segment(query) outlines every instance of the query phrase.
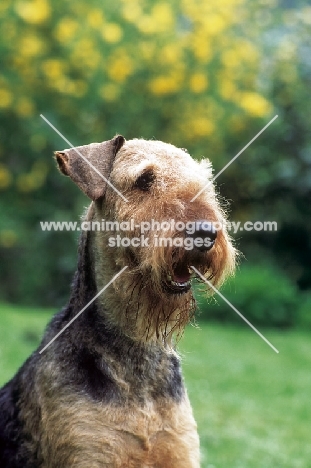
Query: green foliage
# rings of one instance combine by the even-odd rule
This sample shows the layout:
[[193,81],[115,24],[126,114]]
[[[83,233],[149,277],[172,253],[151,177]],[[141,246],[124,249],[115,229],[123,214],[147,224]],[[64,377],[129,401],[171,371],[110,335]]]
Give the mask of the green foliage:
[[[246,318],[254,325],[287,328],[293,326],[301,326],[308,321],[310,330],[311,318],[311,295],[301,294],[284,273],[277,267],[267,262],[253,266],[244,264],[239,270],[235,278],[231,280],[222,288],[221,292],[242,315]],[[200,318],[204,320],[214,320],[218,321],[238,324],[243,323],[236,313],[216,294],[212,299],[206,299],[203,294],[199,294],[198,298]],[[201,290],[202,286],[198,286],[197,291]]]
[[128,139],[133,137],[156,138],[187,148],[196,157],[210,157],[217,173],[276,113],[280,118],[217,180],[221,185],[221,194],[232,201],[232,219],[247,220],[276,219],[279,225],[278,234],[244,233],[240,241],[240,250],[253,253],[260,247],[266,249],[267,258],[273,256],[294,282],[304,289],[311,288],[311,245],[309,239],[311,224],[311,180],[309,176],[311,140],[307,116],[310,106],[309,24],[311,11],[307,1],[291,2],[232,0],[181,0],[119,0],[115,2],[94,0],[74,2],[59,0],[2,0],[0,8],[0,51],[2,63],[0,82],[0,253],[0,294],[5,300],[52,305],[61,304],[68,296],[70,279],[75,265],[76,238],[70,233],[41,233],[39,220],[77,220],[86,201],[75,186],[58,174],[51,156],[53,150],[69,146],[38,117],[41,112],[75,145],[108,139],[119,131]]
[[306,293],[303,297],[304,300],[303,300],[299,306],[298,310],[299,314],[298,323],[299,327],[306,330],[311,330],[311,295],[310,293]]

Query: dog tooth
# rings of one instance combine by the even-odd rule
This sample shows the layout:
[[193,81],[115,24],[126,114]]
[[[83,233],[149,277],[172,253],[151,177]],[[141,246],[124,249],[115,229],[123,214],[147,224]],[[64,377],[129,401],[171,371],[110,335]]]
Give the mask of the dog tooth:
[[189,284],[189,281],[183,282],[178,282],[172,281],[172,285],[182,288],[182,287],[186,287],[189,286],[190,282]]

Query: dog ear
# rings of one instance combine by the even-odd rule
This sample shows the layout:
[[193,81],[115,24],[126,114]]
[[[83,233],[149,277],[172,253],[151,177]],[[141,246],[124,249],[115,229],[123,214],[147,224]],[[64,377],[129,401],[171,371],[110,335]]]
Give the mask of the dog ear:
[[86,195],[94,201],[103,196],[104,196],[108,180],[116,154],[125,142],[124,136],[118,135],[112,139],[101,143],[92,143],[88,145],[54,152],[60,170],[63,174],[70,177]]

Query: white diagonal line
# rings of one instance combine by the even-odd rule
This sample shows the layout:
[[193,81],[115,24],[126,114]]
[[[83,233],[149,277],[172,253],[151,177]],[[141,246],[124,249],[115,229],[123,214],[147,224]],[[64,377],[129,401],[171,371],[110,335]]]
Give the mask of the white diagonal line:
[[111,285],[117,278],[119,276],[129,267],[125,266],[122,270],[115,275],[105,286],[105,287],[101,289],[85,307],[69,322],[65,325],[59,333],[38,353],[40,354],[44,352],[66,329],[87,309],[90,304],[91,304]]
[[206,184],[191,200],[192,203],[203,191],[207,189],[208,186],[212,184],[215,179],[219,177],[219,175],[223,172],[241,155],[268,127],[269,126],[278,118],[278,115],[275,115],[273,119],[271,119],[269,123],[259,132],[255,135],[255,136],[247,145],[242,148],[243,149],[227,163],[213,178],[213,179]]
[[262,334],[244,317],[221,293],[214,287],[212,283],[205,278],[194,266],[190,266],[196,274],[208,284],[214,291],[243,319],[260,337],[277,353],[279,353],[279,352]]
[[45,117],[41,113],[40,116],[57,134],[74,150],[103,180],[125,201],[128,202],[128,201],[121,192],[117,190],[115,186],[93,165],[85,158],[77,148],[73,146],[71,142]]

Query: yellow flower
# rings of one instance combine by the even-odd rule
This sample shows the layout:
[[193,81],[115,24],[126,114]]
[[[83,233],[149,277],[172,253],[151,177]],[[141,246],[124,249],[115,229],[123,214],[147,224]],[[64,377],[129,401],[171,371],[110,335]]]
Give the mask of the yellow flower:
[[150,15],[141,15],[137,20],[136,24],[140,31],[145,34],[151,34],[160,33],[172,30],[174,27],[174,18],[171,7],[168,3],[160,2],[155,5],[152,10]]
[[153,20],[157,26],[157,30],[163,32],[171,29],[174,25],[174,18],[172,10],[170,5],[166,2],[160,2],[155,4],[152,11],[152,16]]
[[12,247],[16,242],[18,237],[16,233],[16,232],[11,229],[0,230],[0,243],[3,247],[8,248]]
[[25,57],[33,57],[43,53],[45,51],[45,47],[43,41],[39,39],[37,35],[33,34],[28,34],[24,36],[22,36],[20,41],[19,48],[20,55],[24,56]]
[[0,164],[0,189],[5,189],[11,184],[12,178],[11,174],[3,164]]
[[6,108],[10,106],[12,102],[13,98],[13,97],[12,93],[8,90],[4,88],[0,88],[0,108]]
[[206,75],[202,73],[196,73],[191,76],[189,85],[191,90],[195,93],[201,93],[207,89],[208,85],[208,81]]
[[201,21],[203,29],[206,33],[207,35],[212,36],[216,36],[220,34],[225,28],[226,26],[226,22],[222,15],[217,13],[213,14],[209,13],[209,14],[201,16]]
[[221,59],[222,62],[226,67],[231,69],[238,68],[240,64],[240,58],[236,52],[236,51],[231,49],[223,52]]
[[[187,0],[182,0],[181,3],[182,11],[185,16],[186,17],[192,20],[196,19],[197,20],[201,15],[201,10],[195,2]],[[202,2],[203,6],[205,2]]]
[[51,87],[59,92],[67,95],[71,95],[78,98],[84,96],[87,91],[88,87],[86,83],[82,80],[74,80],[70,79],[65,75],[60,74],[54,77],[49,76],[50,81],[49,83],[50,87]]
[[60,76],[60,77],[52,81],[51,80],[50,86],[52,87],[61,93],[68,95],[71,95],[78,98],[84,96],[87,90],[87,85],[84,81],[80,80],[71,80],[64,76]]
[[236,102],[240,107],[250,114],[256,117],[263,117],[272,112],[272,105],[262,96],[255,92],[244,92],[239,94],[235,97],[237,97]]
[[123,34],[123,32],[121,28],[118,24],[114,23],[106,23],[103,27],[102,36],[106,42],[111,43],[115,43],[119,42],[122,38]]
[[34,106],[32,102],[27,97],[23,97],[19,99],[16,104],[16,110],[18,114],[22,117],[27,117],[34,114]]
[[84,71],[89,70],[96,70],[101,60],[101,56],[96,46],[95,42],[91,39],[87,38],[84,38],[79,41],[75,43],[75,48],[72,53],[70,58],[72,63],[76,66],[78,66],[84,70]]
[[245,40],[236,40],[233,46],[229,49],[224,51],[222,55],[221,60],[225,67],[231,70],[235,70],[240,69],[242,65],[247,64],[248,69],[252,66],[258,62],[259,58],[258,50],[249,41]]
[[197,138],[211,137],[215,130],[215,125],[213,121],[209,116],[200,113],[196,114],[190,107],[184,111],[184,113],[181,120],[177,124],[180,133],[190,140],[193,140]]
[[179,90],[180,88],[180,83],[178,79],[176,77],[172,76],[160,76],[158,77],[153,79],[149,84],[149,88],[152,93],[156,95],[164,95],[173,93]]
[[15,8],[18,15],[25,21],[31,24],[39,24],[45,21],[50,17],[51,11],[49,4],[46,0],[30,0],[28,1],[20,1],[16,4]]
[[173,43],[165,45],[159,53],[159,61],[162,63],[168,64],[172,64],[180,62],[181,58],[181,48],[179,44],[177,43]]
[[194,55],[199,61],[203,63],[207,63],[211,58],[213,54],[210,43],[209,39],[204,35],[202,34],[197,34],[199,35],[194,35],[190,40],[190,47],[192,48]]
[[134,4],[133,0],[129,3],[128,0],[126,0],[122,9],[122,14],[125,20],[132,23],[137,23],[138,21],[142,16],[142,11],[140,6],[138,3]]
[[59,42],[67,42],[71,40],[77,31],[79,26],[79,24],[74,20],[70,18],[66,17],[61,20],[60,21],[56,27],[55,31],[55,35]]
[[55,80],[51,80],[50,86],[59,92],[68,95],[72,94],[74,90],[74,86],[72,82],[67,77],[61,76],[58,78],[53,79]]
[[136,25],[140,31],[144,34],[152,35],[156,33],[156,25],[153,19],[150,15],[146,15],[144,14],[139,17],[139,18],[136,24]]
[[125,81],[128,76],[131,75],[134,69],[134,65],[133,61],[127,54],[125,50],[119,48],[114,55],[108,62],[107,73],[111,80],[121,83]]
[[214,132],[215,128],[214,123],[208,118],[203,116],[199,116],[194,118],[189,126],[189,135],[190,133],[192,137],[202,137],[209,136]]
[[41,66],[43,71],[46,76],[52,79],[57,79],[65,74],[67,69],[67,64],[61,60],[57,59],[48,59],[43,62]]

